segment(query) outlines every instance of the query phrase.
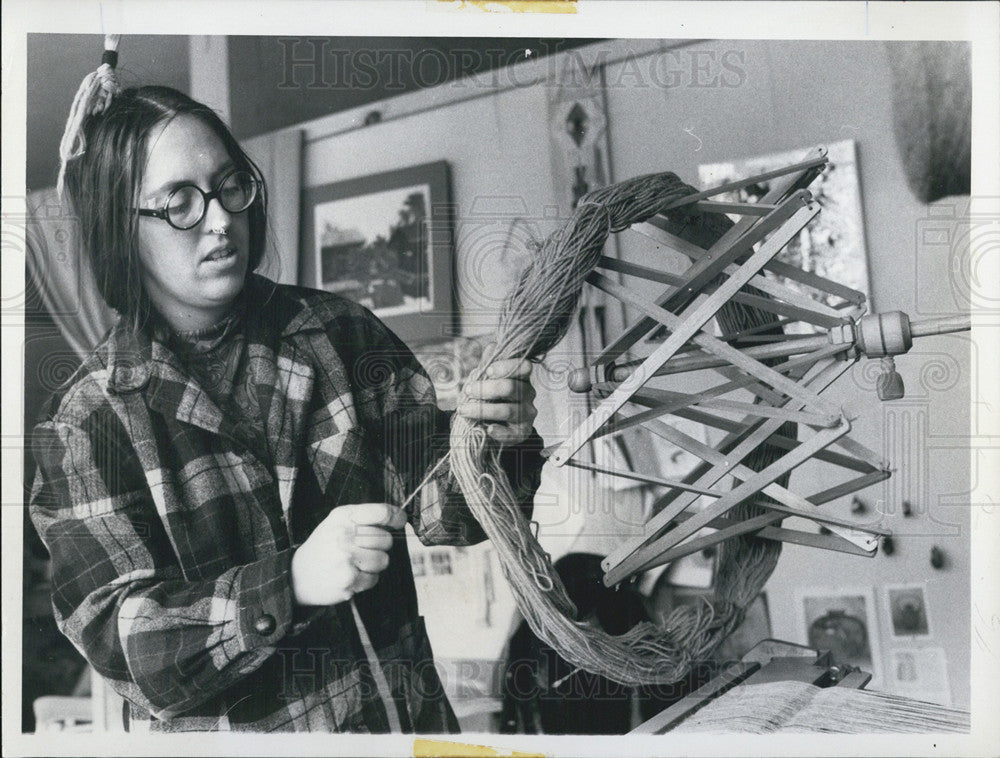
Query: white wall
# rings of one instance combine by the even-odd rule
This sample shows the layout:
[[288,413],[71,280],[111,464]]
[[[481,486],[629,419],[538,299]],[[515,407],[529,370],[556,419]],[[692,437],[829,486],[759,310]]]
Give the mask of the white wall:
[[[650,59],[608,65],[606,73],[612,171],[616,180],[667,169],[696,184],[698,164],[854,138],[858,147],[873,305],[880,310],[901,309],[914,316],[954,311],[966,304],[951,291],[948,253],[926,247],[919,236],[932,211],[951,212],[949,200],[928,209],[908,194],[891,132],[891,97],[885,50],[880,43],[694,42],[689,48],[716,53],[709,75],[691,73],[690,60],[682,58],[669,87],[657,86],[643,71]],[[883,501],[890,527],[898,533],[896,555],[865,559],[788,546],[767,589],[774,636],[805,642],[795,588],[873,588],[884,668],[891,643],[883,601],[885,584],[908,582],[926,584],[933,637],[911,644],[944,647],[954,703],[969,703],[969,527],[967,507],[970,477],[968,460],[970,347],[966,336],[927,337],[896,364],[908,383],[907,399],[884,406],[875,397],[872,374],[858,367],[831,389],[831,396],[856,418],[853,436],[895,462],[897,473],[887,484],[861,493],[868,502]],[[478,334],[491,328],[494,310],[512,278],[499,259],[513,218],[524,218],[541,234],[556,225],[557,194],[551,176],[545,86],[533,85],[434,108],[333,137],[324,122],[305,124],[304,185],[308,187],[441,159],[450,161],[457,220],[457,277],[464,334]],[[556,554],[565,551],[583,516],[586,496],[568,496],[565,474],[547,469],[536,511],[544,542]],[[474,638],[478,650],[499,652],[507,628],[469,630],[453,612],[440,613],[423,602],[437,656],[462,655]],[[539,428],[544,437],[563,429],[570,407],[562,390],[545,391],[552,380],[540,370]],[[698,77],[711,76],[728,50],[726,80],[738,86],[690,86]],[[936,543],[949,557],[944,571],[929,566],[929,550]],[[810,493],[820,487],[802,480],[822,473],[805,471],[791,481]],[[917,517],[903,520],[898,509],[903,498],[913,501]],[[846,500],[831,506],[838,515],[849,513]],[[623,236],[626,258],[638,250]],[[498,608],[513,608],[505,594]]]

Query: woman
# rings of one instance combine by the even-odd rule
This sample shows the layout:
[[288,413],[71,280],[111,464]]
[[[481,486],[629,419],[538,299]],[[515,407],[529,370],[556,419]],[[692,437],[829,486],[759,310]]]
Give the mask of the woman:
[[[458,725],[442,691],[418,609],[402,528],[407,521],[425,543],[464,545],[485,539],[447,471],[448,417],[436,407],[431,383],[409,350],[368,311],[335,295],[275,284],[253,273],[264,255],[267,197],[260,173],[213,111],[173,89],[146,87],[117,93],[103,112],[83,119],[86,152],[66,164],[66,190],[83,228],[84,243],[102,296],[120,315],[119,323],[47,407],[32,442],[39,467],[31,500],[31,516],[52,556],[54,611],[61,629],[126,700],[130,722],[159,730],[244,729],[254,730],[455,731]],[[486,379],[466,386],[467,399],[456,412],[488,422],[527,512],[538,483],[540,441],[531,428],[535,413],[527,363],[497,364]]]

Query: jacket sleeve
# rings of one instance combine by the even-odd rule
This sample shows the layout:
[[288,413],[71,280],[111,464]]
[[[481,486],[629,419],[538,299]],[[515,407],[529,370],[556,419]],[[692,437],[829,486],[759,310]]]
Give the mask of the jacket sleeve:
[[274,652],[276,643],[293,629],[293,607],[289,578],[291,550],[279,552],[248,564],[229,568],[215,578],[193,580],[182,573],[158,510],[158,503],[120,422],[109,410],[69,422],[48,420],[36,426],[32,445],[38,467],[29,507],[31,517],[52,558],[52,603],[58,627],[120,694],[163,720],[213,697],[262,664]]
[[[380,366],[374,372],[370,366],[357,375],[379,376],[378,403],[382,429],[378,434],[386,459],[386,489],[394,501],[401,503],[419,488],[407,507],[409,520],[417,536],[426,544],[471,545],[485,540],[486,536],[467,505],[446,458],[450,447],[450,426],[452,414],[439,410],[433,386],[426,372],[410,350],[382,324],[372,319],[366,352],[360,359]],[[502,449],[501,460],[525,517],[531,519],[534,496],[541,479],[543,442],[533,429],[531,435],[522,443]]]

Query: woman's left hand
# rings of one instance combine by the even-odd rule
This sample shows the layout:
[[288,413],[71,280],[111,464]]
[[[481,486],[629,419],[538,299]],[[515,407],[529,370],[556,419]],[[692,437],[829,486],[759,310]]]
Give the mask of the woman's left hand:
[[530,382],[532,364],[527,360],[510,359],[498,361],[490,365],[482,379],[468,382],[463,387],[462,400],[456,412],[465,418],[486,424],[489,436],[506,446],[515,445],[523,441],[530,435],[537,412],[534,403],[536,393]]

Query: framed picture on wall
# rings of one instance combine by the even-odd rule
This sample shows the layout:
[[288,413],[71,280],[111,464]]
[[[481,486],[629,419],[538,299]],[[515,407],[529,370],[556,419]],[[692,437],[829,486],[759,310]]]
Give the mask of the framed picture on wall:
[[889,585],[885,587],[886,602],[892,637],[931,637],[930,621],[923,584],[908,584],[906,585]]
[[858,667],[873,674],[872,686],[876,687],[881,684],[881,657],[879,633],[872,590],[868,588],[823,590],[799,588],[796,594],[801,610],[803,623],[800,641],[812,648],[831,652],[835,661]]
[[[842,140],[826,144],[829,162],[823,173],[810,184],[809,190],[822,208],[820,215],[778,253],[778,260],[846,285],[865,294],[872,309],[863,219],[862,200],[855,141]],[[804,148],[755,156],[699,166],[699,182],[707,188],[786,166],[801,160],[810,148]],[[722,194],[713,199],[757,203],[770,189],[768,181],[748,186],[738,193]],[[831,295],[812,290],[800,283],[781,276],[774,276],[784,285],[812,296],[831,306],[837,304]],[[806,330],[806,324],[793,324],[789,331]]]
[[451,337],[454,323],[452,287],[453,247],[449,170],[445,160],[304,189],[303,196],[302,260],[300,267],[300,283],[340,295],[368,307],[407,344],[418,344]]

